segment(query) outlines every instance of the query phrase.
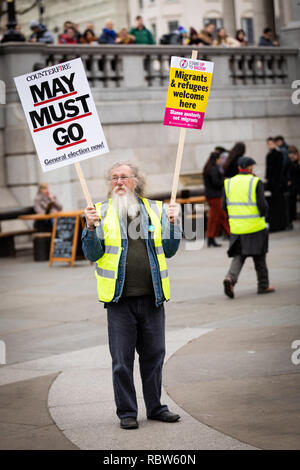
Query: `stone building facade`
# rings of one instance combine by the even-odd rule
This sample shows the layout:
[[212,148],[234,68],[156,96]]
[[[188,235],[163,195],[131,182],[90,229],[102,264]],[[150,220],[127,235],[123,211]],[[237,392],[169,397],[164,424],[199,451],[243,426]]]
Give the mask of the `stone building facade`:
[[[237,29],[242,28],[247,32],[250,42],[257,43],[264,27],[270,26],[279,34],[281,29],[289,24],[293,19],[294,14],[292,0],[83,0],[73,0],[69,2],[62,0],[44,0],[40,3],[44,8],[44,14],[40,15],[38,5],[26,13],[18,16],[18,20],[25,35],[30,34],[29,23],[32,19],[37,20],[41,19],[56,36],[61,32],[64,21],[70,20],[78,24],[81,31],[85,30],[86,24],[90,21],[94,22],[96,32],[100,33],[107,18],[113,18],[116,30],[133,25],[137,15],[142,15],[146,25],[155,34],[157,41],[164,34],[171,31],[178,25],[183,25],[188,29],[192,26],[199,31],[207,21],[214,21],[217,27],[225,26],[230,34],[234,35]],[[15,0],[16,8],[20,11],[25,10],[32,4],[32,0]],[[3,30],[5,24],[5,17],[2,17],[1,24]]]
[[[148,196],[170,192],[180,129],[162,126],[167,89],[169,60],[171,55],[191,56],[191,47],[153,46],[71,46],[31,44],[6,44],[0,45],[0,78],[6,85],[6,104],[0,104],[0,207],[28,206],[32,204],[39,182],[47,180],[67,210],[83,207],[85,203],[73,165],[46,173],[42,172],[12,78],[32,71],[36,64],[46,65],[50,59],[55,63],[81,56],[84,62],[88,59],[92,62],[92,71],[87,71],[94,97],[109,147],[111,153],[82,162],[82,166],[93,200],[98,201],[106,197],[106,171],[113,162],[120,160],[129,160],[139,165],[148,176]],[[245,48],[239,49],[199,48],[198,57],[207,57],[215,62],[215,73],[203,131],[190,130],[187,134],[182,168],[183,172],[200,172],[210,152],[218,145],[230,149],[236,141],[245,141],[248,153],[258,162],[257,174],[263,178],[265,169],[266,138],[271,135],[284,134],[288,143],[300,147],[300,105],[292,102],[293,82],[300,79],[299,44],[296,39],[299,32],[298,24],[300,20],[299,1],[295,0],[291,5],[292,20],[284,29],[282,35],[290,47],[276,48]],[[97,69],[100,60],[104,60],[107,66],[102,70]],[[145,70],[145,58],[151,66]]]
[[181,25],[188,29],[192,26],[197,30],[202,29],[205,23],[211,21],[215,23],[216,27],[225,27],[230,35],[234,36],[236,31],[241,28],[245,30],[251,44],[257,44],[265,26],[271,27],[279,36],[281,29],[289,24],[293,18],[293,8],[291,0],[129,0],[129,7],[131,22],[132,23],[137,15],[142,15],[147,25],[154,31],[157,39],[167,32],[171,32],[176,26]]
[[[60,0],[42,0],[41,4],[44,6],[44,12],[41,16],[38,4],[26,14],[18,15],[17,19],[23,32],[27,37],[30,33],[29,24],[31,20],[35,20],[40,21],[46,25],[49,30],[53,33],[56,38],[62,31],[64,21],[69,20],[79,25],[79,29],[83,32],[88,22],[93,22],[95,27],[95,33],[100,34],[107,18],[111,18],[114,22],[117,30],[121,29],[123,26],[127,26],[129,22],[129,9],[128,0],[74,0],[70,1]],[[33,3],[32,0],[15,0],[16,10],[22,11],[27,9]],[[4,28],[6,20],[4,16],[1,21],[1,27]]]

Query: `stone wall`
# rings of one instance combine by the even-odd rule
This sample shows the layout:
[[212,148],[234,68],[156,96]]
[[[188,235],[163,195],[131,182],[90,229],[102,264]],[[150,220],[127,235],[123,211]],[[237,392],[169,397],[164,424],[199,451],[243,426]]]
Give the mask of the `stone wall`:
[[[120,88],[102,88],[98,86],[92,89],[110,151],[108,154],[90,159],[81,163],[94,202],[103,199],[106,194],[106,182],[105,175],[112,162],[128,160],[138,164],[147,175],[148,194],[152,195],[170,192],[180,129],[162,125],[167,91],[166,85],[147,87],[139,75],[134,74],[134,70],[140,70],[138,61],[144,58],[134,54],[127,57],[127,66],[124,55],[123,74],[127,73]],[[266,149],[266,137],[283,134],[288,143],[300,146],[300,105],[296,106],[291,103],[291,83],[296,79],[297,51],[285,51],[293,60],[287,61],[287,76],[285,83],[233,84],[230,78],[231,74],[227,68],[229,51],[218,51],[218,55],[213,59],[217,65],[203,130],[188,130],[187,134],[182,167],[182,172],[201,170],[209,154],[216,145],[230,149],[236,141],[245,141],[247,148],[247,154],[255,158],[258,164],[257,174],[263,178]],[[20,205],[30,205],[35,197],[38,182],[45,181],[50,183],[51,189],[63,203],[65,209],[74,209],[85,206],[84,200],[73,165],[44,173],[40,170],[40,166],[21,106],[12,83],[12,77],[26,72],[37,61],[41,60],[42,56],[33,58],[31,49],[26,64],[20,65],[21,57],[24,61],[24,54],[11,56],[0,55],[3,64],[8,64],[11,71],[5,70],[5,75],[8,86],[8,102],[5,108],[5,116],[0,117],[0,139],[4,138],[2,157],[5,161],[5,169],[1,168],[0,184],[8,188]],[[177,50],[177,55],[183,55],[188,53]],[[139,86],[131,80],[136,76]],[[29,56],[32,64],[27,65]]]

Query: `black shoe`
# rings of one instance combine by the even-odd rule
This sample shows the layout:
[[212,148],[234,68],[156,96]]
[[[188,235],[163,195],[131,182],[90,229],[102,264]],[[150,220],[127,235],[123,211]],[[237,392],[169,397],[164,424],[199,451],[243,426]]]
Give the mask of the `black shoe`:
[[215,240],[214,238],[208,238],[207,245],[208,243],[208,247],[212,247],[210,246],[216,247],[220,247],[223,245],[218,244]]
[[178,421],[180,418],[181,417],[177,414],[173,413],[169,411],[165,411],[157,415],[152,417],[148,417],[148,419],[152,420],[156,420],[164,422],[169,422],[169,423]]
[[127,417],[120,420],[120,427],[123,429],[127,429],[127,430],[131,429],[135,429],[139,427],[138,423],[136,419],[136,418],[131,417]]
[[232,281],[228,276],[223,282],[224,288],[224,292],[229,298],[233,299],[234,297],[234,285]]

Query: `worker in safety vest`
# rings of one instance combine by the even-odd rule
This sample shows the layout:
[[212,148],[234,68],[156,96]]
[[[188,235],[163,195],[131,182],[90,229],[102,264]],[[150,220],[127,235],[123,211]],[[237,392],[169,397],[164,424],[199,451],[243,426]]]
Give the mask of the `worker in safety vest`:
[[230,228],[230,244],[228,252],[229,257],[233,257],[231,265],[226,277],[223,282],[225,294],[230,298],[234,298],[234,285],[237,283],[239,275],[247,257],[252,256],[256,271],[258,283],[258,294],[270,293],[275,291],[274,287],[269,285],[268,269],[266,263],[266,254],[268,250],[268,231],[266,222],[264,216],[266,215],[268,207],[264,194],[264,189],[263,182],[253,174],[253,170],[256,163],[252,158],[244,156],[239,158],[238,163],[239,174],[224,181],[223,207],[228,213]]
[[[178,249],[181,237],[181,224],[179,218],[179,206],[175,203],[171,204],[165,209],[160,201],[150,200],[144,197],[144,179],[137,168],[129,163],[115,163],[109,173],[110,189],[107,201],[86,208],[85,213],[87,227],[83,230],[82,239],[84,254],[90,261],[94,261],[99,300],[104,303],[107,309],[109,344],[112,361],[114,395],[121,428],[126,429],[138,428],[136,395],[133,378],[133,370],[135,349],[139,355],[140,371],[147,414],[147,418],[167,422],[177,422],[181,416],[169,411],[167,406],[160,403],[161,393],[162,370],[165,353],[165,317],[163,301],[170,299],[170,289],[166,258],[172,257]],[[100,222],[96,230],[94,225],[96,221]]]

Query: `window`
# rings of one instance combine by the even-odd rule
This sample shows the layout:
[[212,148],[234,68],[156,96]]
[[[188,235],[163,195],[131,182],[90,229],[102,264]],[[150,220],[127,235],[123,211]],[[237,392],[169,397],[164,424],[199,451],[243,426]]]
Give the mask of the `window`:
[[204,21],[204,26],[208,24],[208,23],[212,23],[216,26],[215,27],[216,30],[223,27],[223,19],[221,18],[205,18]]
[[143,9],[143,0],[139,0],[139,8],[142,9]]
[[253,18],[242,18],[241,21],[241,26],[244,31],[245,31],[248,42],[248,44],[254,44],[254,35]]
[[179,22],[176,20],[172,20],[174,21],[169,21],[168,24],[168,32],[171,33],[175,31],[178,27],[179,26]]

